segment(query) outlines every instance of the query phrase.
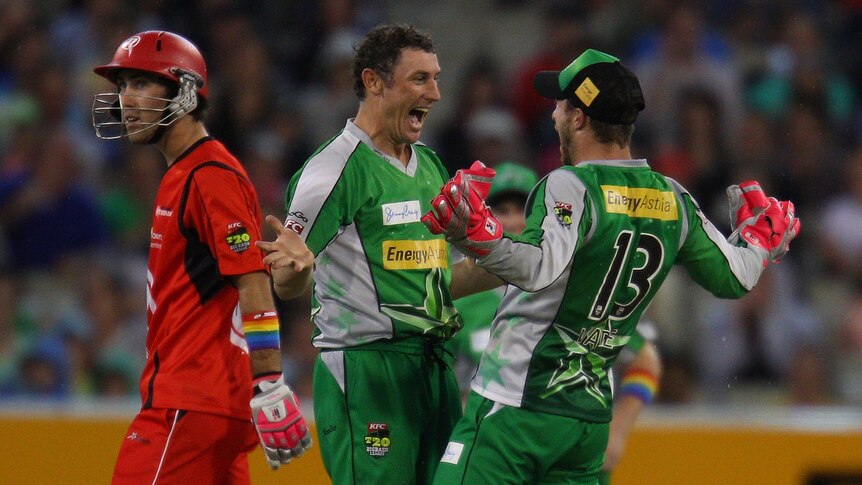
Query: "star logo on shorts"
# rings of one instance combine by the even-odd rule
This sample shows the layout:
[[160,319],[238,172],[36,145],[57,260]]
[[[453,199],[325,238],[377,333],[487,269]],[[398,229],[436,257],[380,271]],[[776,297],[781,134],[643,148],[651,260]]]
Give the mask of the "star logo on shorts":
[[138,433],[133,431],[125,438],[146,445],[150,444],[150,441],[148,439],[141,437]]

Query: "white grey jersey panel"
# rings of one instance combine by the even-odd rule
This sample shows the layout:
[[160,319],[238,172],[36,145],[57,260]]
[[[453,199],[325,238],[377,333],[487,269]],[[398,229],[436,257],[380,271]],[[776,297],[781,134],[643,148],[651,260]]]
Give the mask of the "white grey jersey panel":
[[480,360],[480,366],[496,367],[505,361],[506,365],[500,367],[499,375],[488,373],[477,373],[471,383],[471,388],[476,392],[495,401],[520,408],[525,389],[529,368],[534,350],[551,327],[558,312],[566,289],[571,267],[566,267],[562,275],[540,293],[534,293],[509,285],[500,306],[500,310],[492,325],[490,340]]
[[[378,306],[370,269],[364,254],[361,241],[354,224],[342,227],[325,249],[316,256],[316,267],[313,274],[315,296],[320,307],[315,309],[312,319],[321,332],[313,340],[314,346],[322,348],[338,348],[383,338],[392,338],[391,320],[377,311]],[[347,161],[360,140],[351,130],[345,130],[307,163],[302,172],[288,214],[302,214],[308,220],[303,222],[308,228],[312,227],[320,213],[320,209],[329,197],[341,176]],[[304,231],[306,237],[311,231]]]
[[298,233],[315,256],[311,317],[316,326],[313,342],[316,347],[345,348],[381,340],[399,340],[418,336],[443,339],[452,335],[461,322],[448,291],[452,265],[444,236],[431,234],[420,221],[448,175],[436,154],[424,145],[412,144],[410,162],[405,164],[384,155],[372,145],[371,139],[349,120],[343,131],[320,148],[291,179],[288,189],[286,226]]
[[542,222],[543,237],[539,246],[514,241],[505,237],[497,247],[486,256],[477,260],[477,265],[484,268],[508,282],[526,291],[536,291],[546,288],[563,276],[564,284],[576,249],[579,243],[579,224],[585,208],[584,200],[587,195],[586,187],[576,175],[567,171],[558,170],[546,178],[547,184],[544,197],[546,207],[554,207],[556,201],[572,201],[572,224],[566,225],[560,224],[553,213],[548,213]]
[[345,227],[317,257],[316,262],[328,257],[328,264],[320,264],[314,272],[314,290],[319,308],[311,318],[321,332],[313,340],[314,346],[322,348],[337,348],[353,346],[375,340],[392,338],[392,321],[378,311],[378,301],[369,266],[362,250],[362,244],[354,224]]

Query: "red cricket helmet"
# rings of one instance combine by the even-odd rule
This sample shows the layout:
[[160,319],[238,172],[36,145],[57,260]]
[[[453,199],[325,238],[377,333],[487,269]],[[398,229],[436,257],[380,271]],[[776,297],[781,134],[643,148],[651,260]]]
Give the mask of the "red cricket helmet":
[[152,73],[176,82],[180,82],[178,69],[184,71],[189,71],[199,77],[203,84],[196,92],[204,99],[208,99],[208,84],[206,64],[202,55],[199,50],[193,43],[181,36],[167,31],[146,31],[134,35],[125,40],[118,48],[109,64],[94,67],[94,73],[115,82],[116,71],[120,69],[133,69]]

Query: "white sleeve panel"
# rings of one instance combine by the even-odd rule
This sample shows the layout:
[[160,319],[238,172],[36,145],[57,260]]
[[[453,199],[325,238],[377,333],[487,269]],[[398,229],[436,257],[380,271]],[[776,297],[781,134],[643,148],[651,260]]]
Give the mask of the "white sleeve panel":
[[741,285],[750,291],[757,283],[765,267],[764,264],[767,254],[765,250],[754,246],[744,247],[738,247],[730,244],[717,228],[708,220],[702,212],[698,210],[697,214],[702,222],[702,228],[722,253],[728,262],[730,269]]
[[[541,222],[538,240],[515,241],[506,237],[490,254],[476,261],[478,265],[508,282],[526,291],[534,292],[545,288],[554,282],[570,266],[579,242],[579,228],[585,208],[586,188],[573,172],[559,169],[548,176],[543,193],[539,192],[536,196],[542,196],[545,214]],[[567,224],[562,213],[554,212],[558,207],[564,212],[571,210],[571,222]]]
[[293,194],[285,221],[285,225],[298,224],[305,228],[298,234],[306,240],[325,203],[330,197],[336,185],[343,173],[347,162],[360,140],[345,130],[341,135],[307,162],[303,168]]

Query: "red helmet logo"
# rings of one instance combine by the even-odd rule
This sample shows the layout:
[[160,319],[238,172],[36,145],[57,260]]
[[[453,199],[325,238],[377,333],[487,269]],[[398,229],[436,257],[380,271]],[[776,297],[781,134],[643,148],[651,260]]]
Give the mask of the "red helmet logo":
[[141,40],[140,36],[135,35],[125,41],[120,45],[119,49],[124,50],[128,52],[128,56],[131,56],[133,48],[139,44]]
[[189,72],[199,77],[203,84],[196,92],[204,99],[208,99],[208,91],[207,68],[203,57],[198,48],[191,42],[182,36],[166,31],[147,31],[133,35],[120,44],[110,63],[94,68],[95,73],[114,82],[116,72],[120,69],[133,69],[155,74],[179,83],[179,72]]

